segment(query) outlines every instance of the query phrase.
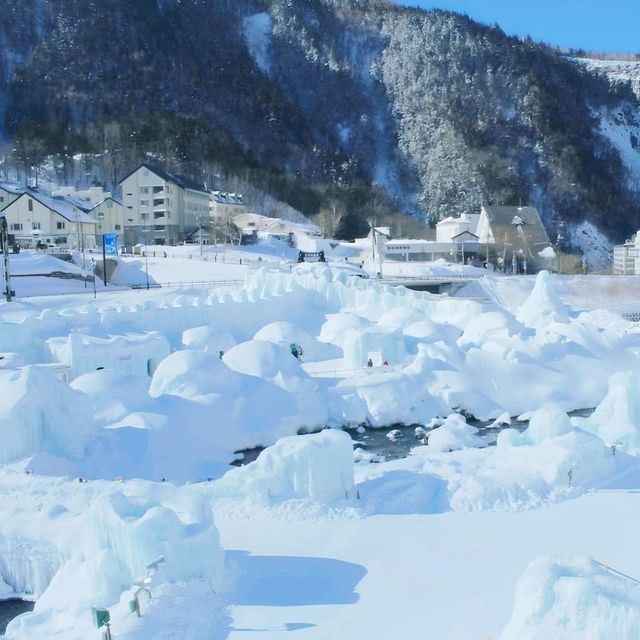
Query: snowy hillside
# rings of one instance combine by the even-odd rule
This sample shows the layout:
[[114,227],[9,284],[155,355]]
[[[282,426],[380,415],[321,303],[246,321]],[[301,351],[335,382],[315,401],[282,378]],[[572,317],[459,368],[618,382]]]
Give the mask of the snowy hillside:
[[591,58],[576,58],[575,60],[581,64],[585,65],[589,70],[605,74],[613,83],[626,83],[630,85],[638,98],[640,99],[640,61],[610,60]]

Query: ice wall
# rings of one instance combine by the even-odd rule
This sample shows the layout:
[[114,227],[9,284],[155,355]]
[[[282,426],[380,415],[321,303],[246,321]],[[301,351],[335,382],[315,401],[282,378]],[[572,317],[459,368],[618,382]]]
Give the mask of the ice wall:
[[351,493],[354,483],[352,441],[348,434],[338,430],[327,429],[318,433],[302,436],[282,438],[274,445],[265,449],[255,461],[247,465],[227,472],[214,486],[214,495],[218,498],[246,499],[269,503],[292,499],[308,499],[325,503],[344,499]]
[[82,455],[89,438],[93,419],[90,401],[82,394],[73,390],[57,379],[53,371],[35,366],[29,366],[19,370],[0,370],[0,462],[7,462],[42,452],[74,459]]

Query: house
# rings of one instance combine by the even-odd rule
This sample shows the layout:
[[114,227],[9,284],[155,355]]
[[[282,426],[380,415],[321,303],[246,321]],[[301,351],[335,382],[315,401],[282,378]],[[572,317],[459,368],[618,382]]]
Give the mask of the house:
[[2,209],[15,200],[20,195],[25,192],[26,188],[20,184],[12,182],[0,182],[0,209]]
[[98,222],[96,232],[97,236],[96,241],[99,246],[102,242],[102,236],[105,234],[116,234],[119,248],[124,245],[124,208],[122,202],[110,195],[92,207],[88,213]]
[[313,223],[307,223],[295,222],[279,218],[272,218],[253,213],[246,212],[233,217],[232,223],[242,231],[243,236],[255,236],[256,240],[272,238],[287,241],[292,237],[296,245],[305,238],[320,238],[320,229]]
[[536,207],[492,206],[482,206],[476,233],[479,244],[492,246],[498,263],[504,265],[510,263],[521,262],[526,265],[525,269],[531,272],[539,267],[544,261],[539,254],[552,247]]
[[60,196],[54,197],[46,195],[32,189],[27,189],[1,211],[7,219],[9,234],[14,235],[16,244],[25,247],[44,245],[64,249],[88,249],[96,246],[96,233],[97,221],[72,202]]
[[210,195],[203,186],[189,179],[145,163],[123,178],[120,183],[124,209],[124,237],[127,245],[141,242],[159,244],[175,244],[194,234],[200,226],[208,228]]

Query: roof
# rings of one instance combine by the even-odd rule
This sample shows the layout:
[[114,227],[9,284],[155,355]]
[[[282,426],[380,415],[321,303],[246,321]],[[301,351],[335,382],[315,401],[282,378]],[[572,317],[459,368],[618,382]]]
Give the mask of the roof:
[[198,191],[208,195],[209,193],[204,186],[184,176],[168,172],[157,166],[147,163],[143,163],[120,180],[121,183],[142,168],[145,168],[157,175],[164,180],[175,184],[183,188]]
[[453,238],[450,239],[455,240],[462,237],[460,236],[469,236],[473,237],[476,242],[479,238],[480,237],[473,233],[468,230],[463,231],[451,237]]
[[486,213],[495,244],[502,246],[506,245],[511,250],[522,250],[526,256],[534,257],[547,246],[550,246],[550,242],[541,220],[539,213],[535,207],[492,206],[485,206],[483,209]]
[[92,207],[89,212],[93,211],[104,203],[110,200],[114,201],[117,205],[123,206],[123,203],[118,199],[112,196],[110,196],[105,198],[93,206]]
[[26,191],[26,187],[18,183],[8,182],[0,182],[0,188],[9,193],[16,194],[21,194]]
[[[90,201],[80,198],[72,196],[63,196],[65,199],[86,213],[92,210],[93,206]],[[50,196],[55,198],[58,196]]]
[[243,193],[234,193],[222,192],[218,190],[215,190],[210,192],[216,202],[223,204],[229,204],[240,205],[244,204],[243,199]]
[[439,226],[447,224],[458,224],[462,223],[467,224],[471,224],[471,220],[460,217],[456,218],[449,216],[439,221],[436,226]]
[[17,201],[24,197],[29,197],[39,202],[44,206],[58,214],[67,220],[73,222],[79,222],[93,224],[97,224],[97,221],[79,208],[72,202],[61,196],[52,197],[31,189],[26,189],[24,193],[20,196],[12,203],[3,209],[13,206]]

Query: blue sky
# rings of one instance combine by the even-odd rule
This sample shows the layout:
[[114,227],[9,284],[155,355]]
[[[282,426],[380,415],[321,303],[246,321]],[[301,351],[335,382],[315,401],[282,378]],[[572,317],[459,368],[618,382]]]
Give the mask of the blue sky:
[[490,24],[498,23],[505,32],[511,35],[529,35],[536,40],[541,40],[554,45],[606,52],[625,52],[640,53],[640,0],[395,0],[402,4],[427,8],[441,8],[468,14],[472,18]]

